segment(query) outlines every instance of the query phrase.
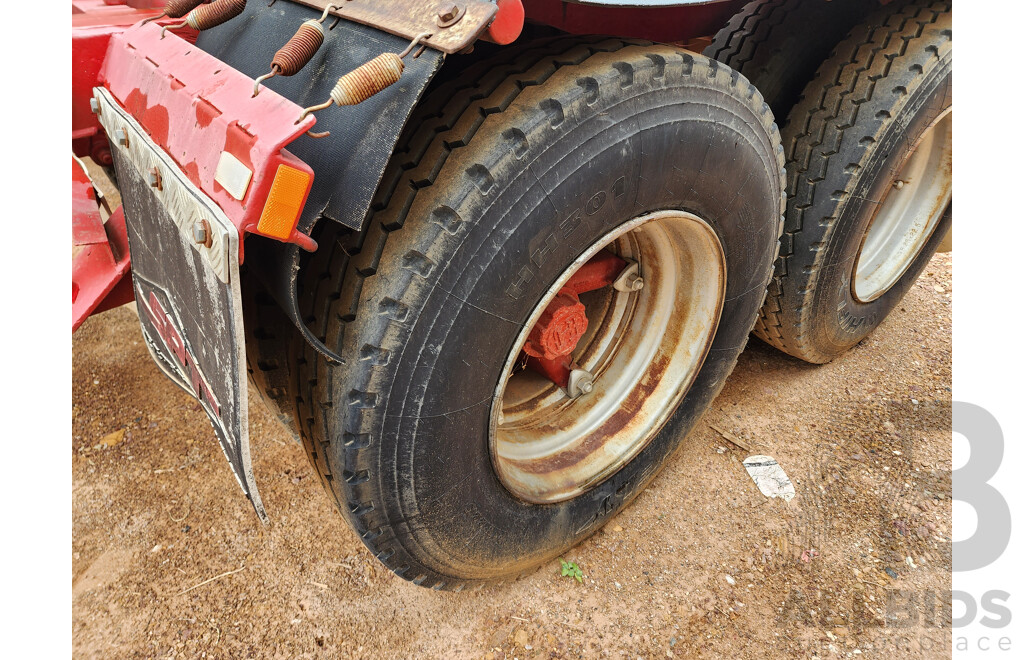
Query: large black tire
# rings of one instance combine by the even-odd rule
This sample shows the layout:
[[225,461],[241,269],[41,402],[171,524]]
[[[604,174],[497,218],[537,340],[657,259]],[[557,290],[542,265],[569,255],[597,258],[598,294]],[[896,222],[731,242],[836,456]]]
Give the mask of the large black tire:
[[783,134],[789,175],[786,225],[775,275],[754,334],[785,352],[813,363],[826,363],[859,342],[877,327],[912,285],[950,228],[951,213],[944,213],[898,280],[878,297],[865,301],[854,294],[854,281],[859,254],[866,235],[919,138],[952,110],[952,35],[950,0],[922,0],[890,4],[871,16],[837,47],[834,57],[824,63],[793,110]]
[[819,66],[829,55],[835,47],[877,4],[872,0],[755,0],[745,6],[718,32],[704,53],[746,76],[759,90],[780,122],[785,119]]
[[[331,366],[310,351],[297,364],[299,422],[315,468],[365,545],[395,573],[426,587],[458,590],[487,580],[512,578],[554,557],[598,529],[648,484],[720,390],[746,342],[769,280],[781,230],[782,150],[770,110],[746,79],[707,58],[670,47],[611,40],[557,40],[525,48],[503,63],[485,62],[437,91],[414,116],[389,169],[368,228],[361,234],[324,234],[303,279],[311,327],[347,360],[343,366]],[[682,209],[707,220],[724,249],[728,279],[720,322],[706,359],[675,412],[631,461],[581,495],[552,504],[532,505],[510,494],[496,476],[488,446],[491,402],[506,360],[525,320],[560,274],[599,235],[639,215],[659,209]],[[601,191],[612,191],[576,226],[554,221]],[[519,296],[506,293],[515,279]]]
[[[272,297],[247,263],[243,265],[240,274],[243,305],[247,371],[250,384],[270,411],[296,440],[300,439],[296,418],[295,386],[293,364],[296,353],[300,348],[301,339],[295,326]],[[250,251],[254,242],[267,239],[256,236],[251,236],[247,239]]]

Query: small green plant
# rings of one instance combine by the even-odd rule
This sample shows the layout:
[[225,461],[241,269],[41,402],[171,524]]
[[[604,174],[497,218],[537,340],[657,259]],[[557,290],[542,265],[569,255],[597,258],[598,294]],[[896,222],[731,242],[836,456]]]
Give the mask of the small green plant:
[[561,565],[561,576],[573,578],[582,583],[584,576],[580,567],[576,562],[570,561],[568,562],[561,558],[559,558]]

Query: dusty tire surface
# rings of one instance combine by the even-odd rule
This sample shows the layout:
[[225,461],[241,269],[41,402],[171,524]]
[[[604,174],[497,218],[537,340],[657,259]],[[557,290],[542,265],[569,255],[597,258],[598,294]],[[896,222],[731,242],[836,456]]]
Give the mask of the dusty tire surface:
[[859,253],[867,232],[919,138],[952,108],[952,25],[950,1],[919,1],[889,4],[855,29],[821,68],[791,113],[783,134],[788,172],[786,221],[774,277],[754,334],[785,352],[809,362],[826,363],[862,340],[885,319],[916,279],[944,237],[951,223],[951,213],[943,214],[902,276],[878,297],[865,302],[855,296],[852,285]]
[[867,15],[876,3],[863,0],[754,0],[742,8],[715,36],[713,41],[704,51],[705,55],[719,61],[744,75],[756,86],[772,109],[781,127],[804,87],[812,79],[817,68],[852,28]]
[[[309,353],[299,363],[299,421],[314,467],[363,542],[379,560],[404,578],[431,588],[460,590],[488,580],[513,578],[562,553],[596,530],[644,488],[714,398],[735,365],[761,305],[777,251],[781,223],[782,151],[769,107],[745,78],[707,58],[670,47],[613,40],[555,40],[520,52],[501,63],[487,62],[436,92],[410,122],[365,233],[321,237],[320,267],[308,270],[304,287],[312,325],[347,361],[334,368]],[[712,226],[725,250],[728,280],[720,325],[703,366],[673,415],[631,462],[578,497],[554,504],[530,505],[506,491],[494,473],[488,443],[491,404],[505,359],[530,312],[559,274],[603,232],[642,214],[659,209],[680,209],[698,216]]]

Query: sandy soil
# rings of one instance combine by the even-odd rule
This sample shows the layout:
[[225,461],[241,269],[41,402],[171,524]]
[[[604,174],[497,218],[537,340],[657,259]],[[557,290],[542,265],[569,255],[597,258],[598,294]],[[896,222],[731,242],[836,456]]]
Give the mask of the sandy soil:
[[[328,502],[302,452],[254,395],[250,403],[256,477],[273,523],[261,527],[242,496],[200,407],[160,374],[145,350],[133,311],[125,307],[88,320],[73,338],[73,640],[76,657],[272,657],[676,658],[849,657],[948,657],[951,550],[951,401],[952,255],[939,255],[889,320],[871,337],[835,363],[813,368],[752,341],[723,392],[653,485],[604,529],[565,555],[583,568],[583,584],[561,576],[556,562],[513,584],[462,594],[433,593],[396,578],[372,557]],[[778,459],[793,480],[798,494],[790,503],[762,497],[740,463],[749,454],[723,438],[721,430]]]

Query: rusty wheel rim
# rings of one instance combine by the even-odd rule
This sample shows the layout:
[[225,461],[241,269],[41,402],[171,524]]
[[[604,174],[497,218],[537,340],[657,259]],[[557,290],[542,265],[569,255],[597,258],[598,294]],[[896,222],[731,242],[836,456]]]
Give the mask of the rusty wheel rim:
[[940,220],[951,198],[952,186],[952,113],[948,111],[931,124],[921,136],[895,176],[865,234],[854,268],[852,291],[857,300],[866,303],[880,298],[903,276],[924,249]]
[[[698,373],[716,332],[723,305],[726,280],[725,254],[714,230],[699,217],[680,211],[660,211],[633,219],[600,238],[562,273],[531,313],[505,363],[491,407],[489,447],[494,468],[502,484],[516,496],[531,503],[550,503],[571,499],[606,479],[632,460],[666,424]],[[521,352],[530,331],[548,304],[581,266],[606,247],[622,258],[638,261],[645,284],[642,290],[626,292],[608,288],[581,295],[586,305],[589,327],[572,355],[579,366],[594,375],[593,391],[574,399],[563,389],[522,367]]]

